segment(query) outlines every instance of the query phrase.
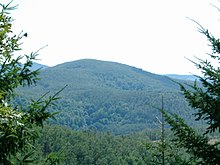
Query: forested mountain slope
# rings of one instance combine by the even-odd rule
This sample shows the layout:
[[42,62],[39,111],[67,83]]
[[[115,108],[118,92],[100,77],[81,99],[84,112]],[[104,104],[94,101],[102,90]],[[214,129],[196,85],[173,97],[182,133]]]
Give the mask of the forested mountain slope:
[[192,112],[188,106],[186,101],[180,93],[179,86],[167,77],[150,73],[134,67],[118,63],[94,60],[90,59],[85,59],[58,65],[54,67],[50,67],[42,70],[40,75],[41,79],[35,87],[22,88],[17,91],[21,95],[15,99],[20,104],[24,104],[26,100],[26,96],[33,98],[38,97],[47,92],[55,93],[66,85],[68,85],[60,95],[62,98],[57,101],[57,106],[49,108],[52,111],[58,111],[57,120],[52,122],[68,126],[75,129],[91,129],[103,131],[109,131],[118,134],[123,134],[141,130],[148,128],[153,128],[158,127],[158,122],[156,118],[161,116],[159,110],[156,108],[161,108],[161,98],[164,97],[164,108],[170,112],[174,112],[183,117],[190,123],[192,116]]

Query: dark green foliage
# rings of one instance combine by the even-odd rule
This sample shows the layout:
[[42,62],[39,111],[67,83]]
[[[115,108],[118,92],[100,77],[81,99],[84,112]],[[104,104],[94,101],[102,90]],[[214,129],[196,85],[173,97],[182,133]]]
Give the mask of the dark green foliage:
[[201,72],[203,76],[197,76],[202,85],[203,86],[197,86],[197,81],[192,85],[179,83],[182,91],[189,104],[192,108],[196,109],[195,116],[197,117],[196,120],[202,120],[206,121],[207,125],[206,131],[201,135],[195,132],[193,128],[185,124],[184,120],[176,115],[169,116],[167,113],[165,113],[167,122],[169,123],[177,138],[176,141],[179,142],[179,145],[187,149],[185,150],[190,153],[192,158],[199,164],[209,165],[215,165],[219,164],[220,160],[220,147],[218,142],[210,145],[207,134],[217,132],[219,136],[220,128],[220,69],[218,66],[214,66],[211,61],[212,60],[217,60],[218,65],[220,61],[219,52],[220,54],[220,44],[219,39],[217,39],[209,33],[209,32],[196,22],[200,26],[199,31],[205,35],[210,43],[213,51],[212,54],[208,54],[210,58],[210,60],[206,60],[198,59],[198,63],[192,61]]
[[[81,165],[95,164],[106,165],[104,164],[140,165],[148,163],[152,164],[151,157],[156,155],[150,150],[146,150],[145,144],[150,144],[145,135],[144,137],[134,134],[127,136],[115,136],[110,133],[100,133],[95,130],[110,131],[116,134],[128,133],[143,129],[153,123],[153,119],[159,112],[152,108],[158,104],[158,99],[164,91],[169,97],[176,100],[170,103],[173,111],[181,107],[189,108],[184,104],[176,104],[183,99],[177,93],[177,86],[165,77],[149,73],[142,70],[124,65],[93,60],[83,60],[54,67],[43,70],[42,79],[37,86],[36,83],[39,73],[39,69],[35,70],[32,68],[38,52],[29,55],[19,56],[14,55],[16,51],[20,50],[21,41],[23,37],[27,37],[27,33],[20,33],[17,37],[11,30],[13,21],[8,12],[15,8],[1,4],[2,10],[0,13],[0,164],[72,164]],[[39,134],[47,119],[53,118],[58,110],[62,111],[58,117],[58,123],[69,126],[76,129],[91,129],[95,131],[73,131],[69,129],[58,126],[47,126],[38,140]],[[170,164],[175,163],[179,163],[182,159],[179,155],[171,154],[176,156],[169,156],[170,160],[166,159]],[[64,99],[62,103],[57,96],[63,89],[68,81],[68,89],[66,93],[62,95]],[[45,91],[59,91],[52,96],[46,96],[49,92],[41,96],[41,93],[45,93]],[[12,104],[11,101],[15,95],[15,91],[20,94]],[[159,143],[158,152],[165,148],[165,145]],[[32,83],[36,85],[31,90],[27,90]],[[157,138],[154,133],[150,132],[151,138]],[[55,100],[58,106],[54,107]],[[20,86],[24,88],[15,89]],[[24,60],[24,64],[20,62]],[[169,151],[169,155],[173,152]]]
[[[37,75],[39,74],[38,70],[32,71],[30,71],[30,67],[31,67],[33,63],[32,60],[34,60],[37,54],[32,52],[30,56],[26,55],[24,56],[12,57],[14,56],[14,52],[17,51],[21,50],[20,45],[21,45],[20,41],[23,37],[23,32],[18,35],[14,35],[11,30],[12,26],[12,22],[13,20],[10,16],[6,14],[8,10],[12,10],[16,8],[14,7],[10,7],[6,5],[1,4],[2,10],[0,14],[0,23],[1,21],[0,30],[0,83],[1,91],[3,94],[4,99],[9,99],[11,94],[13,93],[14,89],[20,85],[30,85],[36,82],[38,79]],[[25,58],[26,61],[23,65],[20,61]]]
[[149,158],[149,151],[147,151],[145,147],[146,137],[141,138],[135,135],[125,136],[114,136],[109,133],[104,133],[88,131],[74,131],[70,129],[64,127],[58,126],[48,126],[44,128],[41,136],[38,141],[38,155],[41,155],[43,159],[47,158],[51,153],[55,154],[59,158],[60,164],[79,165],[88,165],[93,164],[102,165],[106,165],[110,164],[115,165],[121,164],[122,165],[132,165],[137,164],[141,165],[146,164]]
[[204,135],[199,135],[195,130],[186,124],[185,124],[184,120],[175,115],[170,116],[165,113],[164,113],[166,117],[166,121],[172,126],[171,130],[174,131],[174,135],[176,135],[177,139],[175,139],[179,147],[180,146],[186,148],[186,151],[192,154],[191,157],[192,160],[197,160],[197,163],[206,165],[207,164],[215,165],[219,163],[220,161],[220,151],[218,147],[218,143],[213,145],[208,143],[208,137],[202,136]]
[[[25,110],[20,106],[16,105],[14,106],[10,103],[11,99],[14,95],[16,88],[20,86],[29,86],[36,83],[37,79],[38,81],[39,70],[31,70],[31,66],[33,65],[33,60],[36,60],[37,52],[29,55],[20,56],[16,56],[15,53],[20,50],[21,42],[22,38],[27,34],[20,33],[19,35],[15,35],[12,31],[12,24],[13,20],[10,16],[9,11],[13,10],[17,7],[10,7],[10,4],[4,5],[0,3],[1,8],[0,17],[0,163],[5,165],[10,164],[25,164],[30,163],[34,161],[34,159],[30,158],[33,154],[32,150],[34,142],[38,136],[38,126],[43,126],[43,122],[49,118],[54,117],[54,114],[46,111],[46,109],[52,101],[58,100],[57,95],[60,91],[53,96],[43,101],[44,98],[42,97],[36,101],[32,100]],[[24,64],[20,62],[24,60]]]
[[219,58],[220,49],[219,45],[220,45],[219,39],[217,39],[212,35],[209,32],[209,31],[204,28],[196,22],[199,26],[199,31],[206,36],[209,42],[213,52],[210,54],[208,54],[211,59],[209,60],[206,60],[198,59],[198,62],[194,62],[192,61],[195,65],[201,72],[203,76],[197,76],[202,84],[202,87],[199,87],[195,81],[194,85],[187,85],[191,88],[190,90],[184,87],[184,85],[180,84],[182,90],[191,107],[195,108],[198,112],[195,113],[196,117],[197,115],[197,120],[203,119],[208,122],[207,123],[209,126],[206,133],[213,132],[217,131],[216,130],[217,128],[220,133],[220,84],[220,69],[219,67],[214,65],[211,60],[212,59],[217,61],[215,62],[219,63],[220,61],[220,56]]
[[[160,164],[161,162],[161,148],[159,140],[158,142],[160,132],[154,130],[150,130],[146,129],[145,131],[128,135],[112,135],[111,133],[107,133],[90,131],[76,131],[66,127],[62,126],[46,125],[42,131],[40,138],[36,142],[36,146],[35,157],[38,157],[36,164],[42,164],[43,161],[46,164],[50,164],[50,161],[59,160],[58,164],[79,165],[106,165],[110,164],[115,165],[143,165],[147,164],[151,165]],[[165,161],[167,165],[177,165],[175,164],[184,165],[194,165],[192,161],[189,160],[189,156],[185,153],[185,150],[181,150],[173,145],[171,141],[168,140],[166,143],[166,149],[165,154],[166,158]],[[153,133],[157,134],[155,136],[157,140],[151,141],[148,136]]]
[[190,105],[198,110],[199,111],[194,114],[197,116],[197,120],[203,119],[208,122],[207,123],[209,126],[206,133],[213,132],[217,129],[220,131],[219,126],[220,128],[220,111],[219,106],[220,108],[220,102],[219,93],[217,93],[219,89],[217,88],[219,88],[217,84],[219,84],[219,82],[212,82],[206,78],[202,78],[199,80],[201,80],[205,89],[197,86],[196,83],[192,86],[189,86],[193,88],[193,91],[189,90],[188,91],[185,87],[181,86],[182,91],[183,91],[185,96],[188,100]]
[[176,84],[167,77],[154,74],[129,66],[117,63],[85,59],[87,60],[82,60],[70,62],[53,67],[45,69],[41,71],[41,79],[36,86],[19,90],[20,97],[16,99],[16,104],[22,104],[27,103],[26,93],[30,97],[35,98],[37,94],[46,91],[52,91],[57,90],[68,84],[68,86],[65,91],[61,94],[62,100],[56,101],[57,107],[53,107],[52,111],[57,111],[61,112],[56,117],[57,120],[52,123],[66,125],[74,129],[90,129],[104,131],[109,131],[115,134],[125,134],[138,131],[143,130],[147,127],[154,128],[156,127],[156,122],[155,117],[161,114],[154,107],[161,103],[161,95],[165,95],[165,108],[180,115],[186,119],[191,124],[195,124],[189,121],[192,121],[191,113],[187,104],[183,97],[179,93],[178,85]]

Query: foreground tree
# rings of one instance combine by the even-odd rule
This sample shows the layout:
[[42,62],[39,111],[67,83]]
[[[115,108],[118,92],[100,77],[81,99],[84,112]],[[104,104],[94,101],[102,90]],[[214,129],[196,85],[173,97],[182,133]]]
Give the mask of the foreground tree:
[[197,76],[201,82],[202,86],[197,84],[196,80],[193,85],[185,84],[179,84],[183,93],[189,104],[192,108],[196,109],[195,117],[196,115],[196,120],[202,120],[206,121],[207,125],[206,132],[202,135],[198,134],[195,130],[186,124],[183,119],[174,114],[170,115],[164,112],[167,121],[170,125],[176,136],[176,140],[179,144],[181,146],[187,149],[187,150],[191,155],[191,159],[194,159],[198,164],[215,165],[219,164],[220,160],[220,147],[219,142],[210,145],[207,135],[209,133],[220,132],[220,69],[218,66],[214,66],[212,60],[217,61],[218,65],[220,62],[220,55],[219,57],[220,49],[220,40],[211,35],[209,31],[202,27],[201,25],[194,21],[199,27],[199,31],[206,36],[212,48],[212,53],[208,54],[211,60],[203,60],[198,58],[196,62],[192,61],[195,65],[201,72],[203,76]]
[[150,164],[155,165],[155,164],[168,165],[178,164],[179,165],[194,165],[195,163],[194,161],[189,159],[189,155],[185,152],[185,149],[181,148],[173,143],[172,138],[173,135],[170,134],[171,132],[168,133],[168,128],[165,127],[167,124],[164,119],[165,119],[165,115],[163,114],[167,114],[164,111],[163,95],[162,98],[162,108],[156,108],[161,111],[161,119],[157,118],[161,130],[160,139],[157,140],[146,144],[146,146],[149,152],[149,155],[151,158]]
[[[33,141],[37,138],[38,134],[37,127],[43,127],[43,122],[49,118],[54,117],[54,114],[46,111],[46,109],[52,101],[58,99],[57,95],[59,92],[45,100],[44,101],[42,97],[36,101],[32,100],[30,105],[24,109],[19,105],[14,106],[10,103],[11,99],[14,95],[14,91],[17,87],[35,84],[38,79],[39,70],[32,71],[31,68],[33,62],[36,58],[38,52],[27,55],[15,55],[15,52],[19,52],[21,44],[22,39],[27,36],[26,33],[21,32],[19,35],[15,35],[12,31],[12,24],[13,20],[9,12],[17,7],[11,7],[10,4],[6,5],[0,3],[1,10],[0,13],[0,164],[12,164],[12,161],[17,161],[16,164],[29,163],[34,160],[30,158],[33,152],[29,152],[32,147],[33,149]],[[21,61],[26,61],[22,63]]]

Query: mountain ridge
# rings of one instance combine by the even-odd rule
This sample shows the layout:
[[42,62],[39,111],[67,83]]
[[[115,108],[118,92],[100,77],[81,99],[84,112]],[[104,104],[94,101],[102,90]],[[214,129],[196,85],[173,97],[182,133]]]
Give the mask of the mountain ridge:
[[47,91],[51,91],[55,92],[67,85],[68,85],[60,95],[62,99],[58,100],[56,107],[51,107],[49,111],[56,111],[60,112],[57,116],[57,121],[51,121],[56,124],[66,125],[74,129],[92,129],[102,131],[109,131],[118,134],[124,134],[142,130],[147,127],[150,128],[157,127],[156,117],[161,116],[159,110],[161,103],[161,98],[163,95],[165,104],[164,107],[172,113],[174,112],[184,117],[190,122],[192,112],[183,97],[179,91],[179,86],[170,79],[165,76],[155,74],[127,65],[114,62],[96,60],[92,59],[83,59],[61,64],[41,70],[40,78],[42,79],[37,83],[37,85],[30,88],[20,88],[19,91],[21,96],[15,100],[21,105],[27,99],[25,95],[29,94],[29,98],[37,98]]
[[95,59],[89,58],[83,58],[85,59],[80,59],[72,61],[62,62],[64,63],[57,64],[54,66],[50,66],[36,62],[34,62],[33,67],[35,69],[43,68],[44,69],[52,67],[56,67],[61,65],[65,65],[69,63],[77,62],[86,60],[97,61],[103,62],[107,62],[123,65],[138,69],[139,70],[146,72],[148,72],[154,74],[168,77],[174,79],[187,80],[194,81],[197,77],[191,74],[176,74],[172,73],[162,74],[150,72],[141,68],[134,66],[130,66],[130,65],[118,62],[102,60]]

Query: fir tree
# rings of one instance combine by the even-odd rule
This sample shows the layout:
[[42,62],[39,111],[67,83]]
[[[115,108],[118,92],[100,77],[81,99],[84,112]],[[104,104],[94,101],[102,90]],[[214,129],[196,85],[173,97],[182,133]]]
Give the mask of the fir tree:
[[[19,105],[12,106],[11,99],[14,95],[15,89],[20,86],[28,86],[36,83],[39,78],[39,70],[32,71],[31,67],[33,64],[33,60],[35,60],[38,52],[32,53],[29,55],[23,55],[19,56],[14,52],[19,52],[23,37],[27,37],[27,34],[22,32],[16,36],[12,30],[12,24],[13,20],[9,13],[17,7],[11,7],[11,3],[5,5],[0,3],[1,10],[0,13],[0,164],[5,164],[5,165],[14,163],[19,164],[30,163],[34,161],[33,156],[32,158],[33,152],[32,150],[35,139],[39,136],[38,135],[37,127],[43,127],[44,121],[49,118],[53,118],[55,114],[49,113],[46,109],[51,103],[53,101],[57,99],[57,93],[53,96],[51,96],[47,99],[41,98],[37,100],[32,100],[30,105],[25,108],[25,109]],[[25,61],[23,63],[20,61]]]
[[211,165],[215,165],[219,164],[220,160],[220,152],[219,143],[210,144],[207,135],[209,133],[218,132],[219,134],[220,128],[220,69],[218,66],[214,66],[212,60],[216,60],[219,65],[220,61],[220,55],[219,57],[220,49],[220,40],[214,37],[209,31],[193,20],[199,27],[198,31],[206,36],[210,44],[212,51],[208,56],[210,57],[210,60],[204,60],[197,57],[197,62],[192,61],[202,74],[201,76],[197,76],[202,85],[198,85],[196,80],[193,85],[187,84],[179,84],[184,95],[188,102],[190,106],[196,110],[195,116],[197,120],[205,120],[208,126],[205,131],[203,135],[197,134],[195,130],[186,124],[183,119],[174,114],[170,115],[164,112],[167,121],[170,125],[176,136],[176,140],[179,144],[181,146],[187,149],[187,150],[191,155],[191,159],[193,159],[199,164]]

